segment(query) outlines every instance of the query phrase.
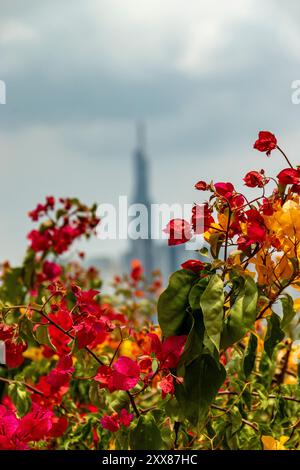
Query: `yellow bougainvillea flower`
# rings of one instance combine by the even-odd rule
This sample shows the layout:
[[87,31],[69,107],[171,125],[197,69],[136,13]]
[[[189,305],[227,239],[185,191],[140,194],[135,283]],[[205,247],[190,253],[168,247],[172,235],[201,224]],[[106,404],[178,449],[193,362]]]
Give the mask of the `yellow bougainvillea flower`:
[[296,299],[294,301],[294,308],[296,312],[300,312],[300,298]]
[[277,440],[271,436],[262,436],[261,441],[262,439],[263,446],[263,450],[286,450],[285,446],[284,445],[289,439],[289,437],[287,436],[281,436],[279,440]]
[[23,351],[23,356],[26,358],[36,362],[42,361],[41,360],[44,358],[42,348],[34,347],[29,347],[24,353]]

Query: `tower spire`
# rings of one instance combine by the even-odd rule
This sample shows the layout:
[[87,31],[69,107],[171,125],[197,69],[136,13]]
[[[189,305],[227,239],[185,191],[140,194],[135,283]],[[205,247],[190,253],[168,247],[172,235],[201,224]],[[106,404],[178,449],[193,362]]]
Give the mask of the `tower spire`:
[[146,126],[144,122],[145,121],[139,120],[136,124],[136,133],[137,149],[144,153],[146,150]]

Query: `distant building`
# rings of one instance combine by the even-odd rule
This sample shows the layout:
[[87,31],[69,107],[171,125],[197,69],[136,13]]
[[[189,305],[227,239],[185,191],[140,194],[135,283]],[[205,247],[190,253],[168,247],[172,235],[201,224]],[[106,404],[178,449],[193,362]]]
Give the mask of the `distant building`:
[[[147,216],[148,220],[143,219],[142,213],[140,219],[144,227],[148,227],[148,233],[151,233],[151,203],[149,191],[149,179],[148,162],[146,158],[145,141],[145,129],[143,123],[137,123],[137,145],[134,154],[134,177],[135,185],[133,198],[131,202],[133,204],[141,204],[147,208]],[[154,269],[156,269],[154,257],[153,241],[150,236],[146,239],[141,238],[134,240],[130,240],[130,250],[125,256],[125,261],[128,270],[128,263],[126,262],[136,258],[140,260],[143,264],[146,276],[149,276]]]
[[[141,261],[144,267],[146,276],[149,276],[153,270],[160,270],[165,280],[167,280],[171,273],[180,268],[180,264],[185,260],[191,257],[190,252],[186,251],[184,245],[169,247],[165,241],[157,241],[150,238],[146,239],[141,238],[136,240],[130,240],[130,247],[129,252],[124,255],[123,260],[123,270],[128,271],[130,265],[130,261],[137,258]],[[143,123],[137,124],[137,145],[134,154],[134,168],[135,182],[134,195],[132,203],[141,204],[145,205],[148,210],[148,221],[146,221],[149,229],[149,233],[151,233],[151,202],[149,178],[149,165],[146,154],[145,129]]]
[[[129,272],[130,268],[130,262],[134,259],[139,259],[142,263],[144,267],[146,277],[150,277],[152,270],[160,270],[166,284],[171,273],[179,269],[181,264],[187,259],[195,257],[193,252],[187,251],[184,245],[169,247],[166,240],[162,241],[152,240],[150,236],[147,238],[130,239],[129,244],[129,251],[117,258],[105,256],[103,257],[97,257],[89,261],[100,269],[105,281],[111,280],[115,274]],[[151,233],[151,203],[149,175],[149,164],[146,153],[145,132],[144,124],[140,123],[137,126],[137,141],[136,148],[133,155],[134,159],[134,181],[133,196],[130,203],[135,204],[142,204],[148,209],[147,214],[148,220],[144,221],[140,218],[141,222],[147,223],[149,234]]]

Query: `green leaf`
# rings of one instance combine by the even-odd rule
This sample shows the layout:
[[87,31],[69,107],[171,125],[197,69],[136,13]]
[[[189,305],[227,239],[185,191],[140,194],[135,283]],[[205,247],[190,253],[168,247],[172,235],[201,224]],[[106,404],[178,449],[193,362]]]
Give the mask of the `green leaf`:
[[281,322],[281,329],[284,330],[288,327],[290,323],[293,319],[296,313],[294,309],[294,303],[293,299],[289,294],[285,294],[280,300],[281,300],[283,315]]
[[224,239],[224,234],[219,232],[217,232],[212,234],[211,235],[209,240],[211,253],[214,259],[217,259]]
[[245,353],[243,364],[243,368],[246,379],[248,378],[248,377],[251,373],[254,367],[256,358],[257,344],[257,337],[253,334],[251,334],[246,352]]
[[90,386],[89,389],[89,399],[93,405],[103,409],[106,405],[106,399],[107,393],[105,389],[101,389],[99,385],[96,381],[92,381]]
[[14,268],[8,270],[4,275],[2,281],[2,285],[0,291],[1,300],[8,303],[12,305],[22,304],[25,296],[25,292],[23,283],[22,279],[23,269],[21,268]]
[[113,399],[109,406],[112,411],[115,412],[119,412],[124,408],[128,408],[129,404],[130,404],[130,400],[126,392],[122,391],[118,391],[112,394]]
[[203,313],[204,323],[207,334],[218,350],[219,350],[220,340],[223,322],[223,318],[224,312],[223,308],[224,306],[224,287],[223,282],[221,278],[218,274],[211,275],[211,277],[207,287],[201,297],[200,301],[200,305]]
[[30,396],[30,395],[26,389],[22,384],[13,383],[8,386],[8,394],[16,408],[19,417],[22,417],[27,414],[31,407],[32,402]]
[[189,315],[186,310],[188,305],[188,298],[190,290],[197,277],[192,271],[185,270],[181,270],[174,273],[170,278],[168,287],[161,295],[158,302],[158,320],[164,336],[182,335],[188,333],[191,327],[191,320]]
[[190,365],[186,367],[183,384],[176,385],[176,397],[181,407],[184,414],[191,423],[195,425],[202,422],[206,416],[210,405],[214,399],[219,389],[226,377],[226,373],[222,364],[218,364],[210,355],[205,354],[191,363]]
[[225,349],[241,339],[252,328],[256,318],[258,294],[256,283],[250,276],[244,276],[243,283],[239,293],[231,309],[223,330],[221,341],[221,347]]
[[177,397],[173,397],[168,400],[168,401],[164,400],[162,403],[162,407],[164,411],[165,415],[171,418],[175,421],[183,422],[185,418],[182,409],[179,404],[176,398]]
[[177,371],[178,375],[181,376],[181,371],[185,369],[180,368],[183,364],[184,367],[189,364],[198,357],[202,354],[203,346],[204,330],[203,316],[202,312],[199,310],[191,313],[192,322],[192,326],[186,341],[184,350],[181,356]]
[[48,325],[41,325],[37,327],[34,333],[35,338],[37,342],[41,345],[46,345],[48,346],[55,351],[56,351],[56,349],[50,339],[48,329]]
[[160,431],[157,425],[153,416],[149,413],[146,415],[141,415],[138,420],[137,424],[135,428],[131,430],[129,439],[130,445],[131,450],[160,450],[164,448],[164,445],[162,440]]
[[285,335],[280,326],[280,319],[278,315],[273,312],[271,316],[268,320],[268,324],[267,331],[264,343],[264,347],[265,351],[271,360],[275,346],[281,341],[282,341]]
[[189,304],[192,310],[199,310],[200,308],[200,301],[201,297],[207,286],[209,281],[209,277],[205,277],[200,280],[195,284],[193,286],[190,291],[189,296]]
[[24,260],[23,265],[23,273],[24,283],[27,289],[29,290],[34,286],[35,278],[37,267],[35,261],[35,252],[31,250],[28,250],[28,252]]

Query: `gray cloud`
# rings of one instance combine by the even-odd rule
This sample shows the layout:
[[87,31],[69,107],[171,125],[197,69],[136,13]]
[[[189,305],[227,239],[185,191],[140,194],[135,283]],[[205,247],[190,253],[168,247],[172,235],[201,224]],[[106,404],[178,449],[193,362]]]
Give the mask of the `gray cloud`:
[[46,193],[77,194],[92,201],[115,200],[120,193],[130,194],[132,185],[130,153],[134,144],[133,121],[141,116],[147,120],[149,131],[149,150],[152,160],[153,196],[155,200],[189,202],[195,197],[191,186],[200,176],[239,180],[244,165],[246,172],[254,164],[264,165],[264,161],[251,151],[252,142],[260,128],[274,130],[289,147],[298,143],[297,130],[300,108],[291,104],[291,81],[299,78],[298,34],[299,4],[292,0],[286,2],[250,0],[243,2],[243,8],[235,2],[191,1],[188,9],[182,0],[165,1],[129,0],[79,0],[75,6],[68,1],[49,0],[41,1],[2,0],[0,27],[0,78],[7,82],[7,105],[0,107],[0,131],[2,178],[0,197],[6,202],[1,210],[2,229],[0,233],[1,258],[10,256],[18,258],[24,245],[25,213]]

